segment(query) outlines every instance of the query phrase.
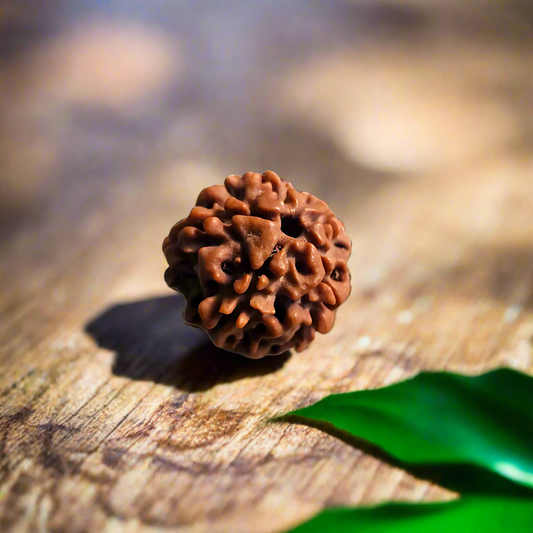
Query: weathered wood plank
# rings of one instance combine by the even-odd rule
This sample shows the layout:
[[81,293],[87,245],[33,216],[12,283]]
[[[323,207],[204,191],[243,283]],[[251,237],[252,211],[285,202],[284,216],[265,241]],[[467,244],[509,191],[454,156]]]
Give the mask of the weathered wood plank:
[[[378,387],[431,368],[477,373],[502,364],[533,372],[533,183],[526,134],[518,126],[490,145],[482,131],[468,130],[469,138],[461,137],[452,120],[447,140],[412,138],[424,166],[405,169],[394,146],[383,145],[383,169],[376,162],[372,146],[355,162],[346,147],[353,141],[348,128],[341,143],[337,125],[363,101],[351,94],[350,78],[359,76],[358,52],[376,58],[377,70],[387,80],[392,68],[378,45],[355,41],[340,55],[332,43],[308,41],[298,23],[278,30],[289,40],[272,43],[261,64],[250,69],[255,76],[274,69],[280,85],[258,98],[244,73],[216,74],[235,90],[235,75],[245,88],[233,100],[217,90],[190,64],[183,66],[191,79],[169,77],[169,101],[124,109],[94,89],[90,105],[85,94],[47,93],[58,89],[32,59],[32,45],[15,61],[5,61],[12,84],[0,83],[2,138],[19,139],[21,132],[49,126],[58,158],[37,192],[20,193],[6,165],[12,196],[0,202],[12,231],[1,231],[0,251],[0,531],[99,531],[279,532],[327,505],[448,498],[453,496],[429,480],[417,479],[391,464],[371,444],[294,423],[267,423],[268,419],[335,392]],[[345,223],[353,242],[353,294],[340,310],[334,330],[303,353],[251,361],[213,348],[200,331],[182,325],[182,300],[168,291],[162,279],[165,264],[159,245],[171,225],[189,210],[199,189],[223,179],[227,173],[268,167],[291,179],[294,185],[325,197]],[[499,87],[503,79],[490,77],[482,67],[486,45],[501,53],[488,66],[510,64],[505,82],[525,92],[531,83],[523,63],[524,45],[478,42],[459,32],[468,47],[459,78],[449,71],[450,57],[430,42],[415,58],[409,41],[394,52],[413,76],[428,106],[440,107],[443,79],[448,83],[450,113],[458,108],[468,117],[480,117],[470,86]],[[303,78],[309,80],[303,103],[311,95],[318,113],[302,120],[297,103],[283,85]],[[330,20],[308,12],[309,19],[325,30],[353,22],[343,1],[335,3]],[[313,59],[302,67],[299,52],[280,60],[293,35],[300,35]],[[491,98],[503,115],[528,112],[499,92]],[[450,160],[446,168],[429,164],[441,149]],[[28,15],[17,14],[19,26],[39,24]],[[370,78],[357,78],[372,97],[380,86],[367,85]],[[336,118],[328,127],[319,110],[323,109]],[[489,17],[476,22],[489,29],[498,24]],[[441,43],[450,44],[450,34],[437,32]],[[240,107],[243,99],[251,104],[245,118]],[[412,105],[409,90],[397,100]],[[176,50],[185,31],[182,24],[177,31]],[[62,22],[67,30],[77,22],[66,17]],[[335,70],[319,67],[324,57]],[[425,131],[420,122],[404,126]],[[428,132],[436,125],[428,113]],[[33,80],[31,91],[22,81]]]

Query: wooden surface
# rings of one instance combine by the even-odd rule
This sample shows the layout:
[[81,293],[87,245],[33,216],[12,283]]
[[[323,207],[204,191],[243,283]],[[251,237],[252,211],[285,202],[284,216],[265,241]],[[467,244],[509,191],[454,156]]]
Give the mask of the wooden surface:
[[[0,165],[3,178],[0,200],[0,531],[133,532],[277,532],[294,525],[327,505],[371,503],[387,500],[439,500],[454,496],[430,481],[418,479],[384,461],[371,445],[357,440],[348,444],[313,427],[266,420],[335,392],[377,387],[401,380],[423,369],[478,373],[501,364],[533,372],[533,158],[531,149],[532,31],[524,2],[510,2],[506,8],[479,1],[471,12],[452,2],[427,8],[415,0],[371,7],[361,3],[258,2],[245,10],[232,1],[224,7],[173,8],[164,3],[148,8],[140,2],[109,7],[40,2],[26,12],[7,2],[0,12],[3,39],[0,87]],[[269,169],[327,200],[346,225],[353,242],[351,299],[339,310],[336,326],[303,353],[251,361],[212,348],[202,333],[181,323],[182,301],[164,286],[161,242],[173,223],[187,214],[200,188],[219,182],[229,173]]]

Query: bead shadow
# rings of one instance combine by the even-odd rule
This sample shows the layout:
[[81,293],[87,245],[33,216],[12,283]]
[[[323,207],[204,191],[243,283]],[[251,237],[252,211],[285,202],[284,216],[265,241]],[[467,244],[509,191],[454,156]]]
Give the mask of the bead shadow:
[[205,391],[220,383],[232,382],[248,377],[255,377],[269,374],[281,369],[291,356],[290,352],[257,360],[253,360],[222,350],[211,343],[203,331],[186,325],[182,320],[182,314],[185,304],[180,295],[147,299],[135,302],[115,305],[90,321],[85,327],[85,331],[97,342],[98,346],[114,351],[116,355],[112,370],[114,374],[136,380],[151,381],[171,386],[191,392]]

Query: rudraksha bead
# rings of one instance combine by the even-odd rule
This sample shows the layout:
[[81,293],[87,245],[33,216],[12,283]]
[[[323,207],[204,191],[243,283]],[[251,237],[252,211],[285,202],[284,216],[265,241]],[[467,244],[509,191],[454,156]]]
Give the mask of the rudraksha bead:
[[169,265],[164,278],[169,286],[183,294],[187,301],[183,319],[190,325],[203,328],[216,346],[253,358],[279,354],[289,349],[304,350],[314,338],[316,332],[328,333],[333,325],[337,308],[346,300],[350,292],[350,275],[347,262],[351,252],[351,244],[344,227],[325,202],[306,192],[300,192],[273,172],[268,171],[263,174],[248,172],[241,176],[229,175],[224,184],[208,187],[202,191],[188,217],[175,224],[162,246]]

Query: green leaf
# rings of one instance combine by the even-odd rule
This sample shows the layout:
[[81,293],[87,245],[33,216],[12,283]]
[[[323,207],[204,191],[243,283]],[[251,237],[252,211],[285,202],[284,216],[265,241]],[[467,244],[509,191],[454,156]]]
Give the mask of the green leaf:
[[469,464],[485,468],[524,486],[533,487],[533,378],[509,369],[502,369],[475,377],[469,377],[447,373],[423,373],[410,380],[381,389],[332,395],[311,406],[292,413],[324,421],[378,445],[384,450],[401,461],[412,465],[435,464]]
[[333,509],[325,510],[314,518],[291,531],[295,533],[322,533],[330,531],[337,533],[505,533],[531,533],[533,529],[533,499],[496,497],[475,497],[471,496],[445,503],[421,504],[387,504],[372,508],[344,509]]

